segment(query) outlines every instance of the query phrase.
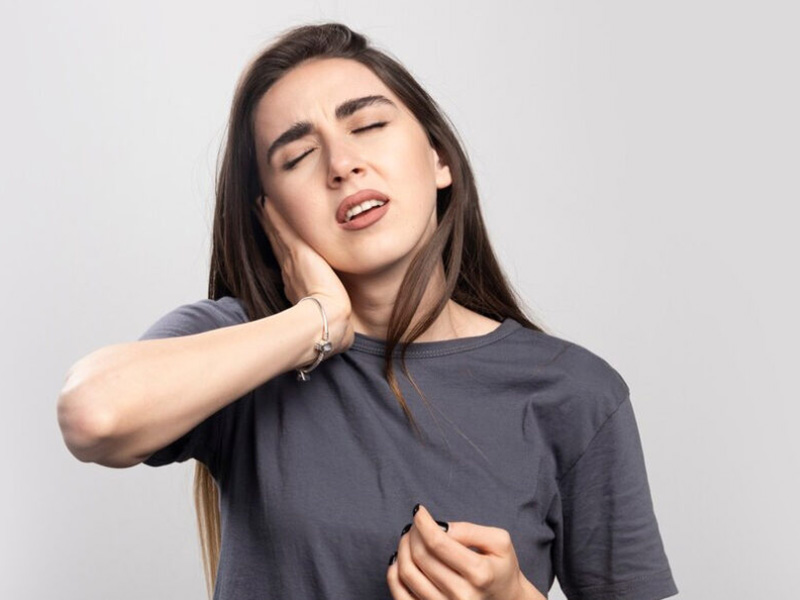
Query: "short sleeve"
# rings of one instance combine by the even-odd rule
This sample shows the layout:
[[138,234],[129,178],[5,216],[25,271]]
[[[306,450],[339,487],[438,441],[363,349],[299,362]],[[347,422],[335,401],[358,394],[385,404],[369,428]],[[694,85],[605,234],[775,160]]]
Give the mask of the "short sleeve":
[[[228,295],[217,300],[205,299],[189,304],[182,305],[165,314],[154,323],[139,337],[139,341],[196,334],[219,328],[243,323],[248,320],[243,306],[239,300]],[[236,402],[233,402],[207,418],[185,434],[168,445],[158,450],[144,461],[145,465],[156,467],[178,462],[183,462],[190,458],[198,459],[211,469],[212,473],[217,473],[215,461],[224,429]]]
[[604,422],[575,463],[558,480],[558,485],[547,515],[547,521],[555,532],[555,540],[551,548],[553,568],[562,590],[569,600],[660,600],[678,593],[664,549],[653,507],[640,436],[630,400],[627,396]]

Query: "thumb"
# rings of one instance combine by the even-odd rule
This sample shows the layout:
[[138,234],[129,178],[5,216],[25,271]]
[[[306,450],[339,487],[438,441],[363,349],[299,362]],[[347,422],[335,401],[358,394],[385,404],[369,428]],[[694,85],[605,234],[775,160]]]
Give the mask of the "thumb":
[[481,553],[499,556],[505,556],[508,552],[510,541],[510,536],[508,532],[501,528],[476,524],[471,522],[459,521],[450,521],[448,535],[464,545]]

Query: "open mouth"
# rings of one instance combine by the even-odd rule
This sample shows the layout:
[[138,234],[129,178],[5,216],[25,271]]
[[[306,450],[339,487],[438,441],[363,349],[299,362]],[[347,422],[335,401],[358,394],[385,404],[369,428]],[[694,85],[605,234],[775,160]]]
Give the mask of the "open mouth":
[[378,208],[386,204],[386,201],[374,199],[376,200],[369,200],[348,210],[345,216],[345,222],[348,222],[368,214],[372,209]]
[[389,201],[375,200],[371,200],[350,209],[345,217],[345,221],[341,223],[342,228],[350,230],[362,229],[378,221],[388,210]]

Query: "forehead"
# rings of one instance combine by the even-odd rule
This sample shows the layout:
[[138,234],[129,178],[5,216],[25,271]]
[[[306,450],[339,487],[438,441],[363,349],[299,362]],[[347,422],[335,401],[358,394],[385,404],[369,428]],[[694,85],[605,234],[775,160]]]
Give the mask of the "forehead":
[[339,58],[327,58],[307,61],[293,68],[274,83],[258,102],[254,117],[258,137],[262,143],[273,139],[294,122],[302,120],[315,120],[320,116],[334,121],[333,111],[338,104],[348,99],[375,94],[382,94],[392,100],[402,110],[406,110],[402,103],[384,83],[366,66],[354,60]]

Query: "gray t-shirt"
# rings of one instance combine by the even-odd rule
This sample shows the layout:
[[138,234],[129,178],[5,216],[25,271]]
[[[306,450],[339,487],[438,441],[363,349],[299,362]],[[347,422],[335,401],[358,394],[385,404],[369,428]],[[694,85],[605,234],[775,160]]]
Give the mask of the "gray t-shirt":
[[[297,382],[294,370],[280,375],[239,398],[145,461],[148,466],[159,466],[194,458],[207,465],[221,490],[222,548],[214,600],[283,599],[391,599],[385,574],[404,525],[411,521],[413,505],[421,502],[438,521],[466,521],[506,529],[511,534],[521,571],[545,595],[556,577],[569,600],[658,600],[678,593],[662,543],[652,503],[641,442],[626,383],[611,365],[580,345],[527,328],[507,317],[498,328],[483,336],[412,344],[406,353],[409,370],[433,409],[429,410],[396,364],[400,388],[427,440],[422,444],[409,428],[401,408],[383,376],[383,341],[357,333],[351,348],[324,361],[311,374],[310,382]],[[239,299],[225,297],[182,305],[155,322],[139,339],[188,335],[248,321]]]

